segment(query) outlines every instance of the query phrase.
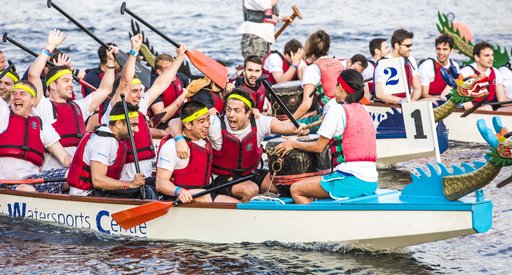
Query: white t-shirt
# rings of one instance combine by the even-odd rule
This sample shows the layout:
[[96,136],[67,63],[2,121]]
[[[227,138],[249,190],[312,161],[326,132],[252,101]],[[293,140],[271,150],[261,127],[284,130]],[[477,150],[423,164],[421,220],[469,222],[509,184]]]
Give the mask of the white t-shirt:
[[370,83],[374,82],[373,81],[375,66],[369,61],[374,59],[371,58],[369,59],[368,60],[368,65],[362,73],[362,74],[364,81],[366,81]]
[[[268,57],[263,65],[263,69],[264,69],[269,72],[280,72],[287,73],[283,71],[283,61],[278,53],[273,53],[268,56]],[[298,69],[300,69],[305,66],[307,66],[307,65],[302,59],[299,64]]]
[[[382,63],[378,63],[375,69],[375,82],[383,82],[389,78],[389,76],[384,74],[384,70],[385,68],[386,67],[382,66]],[[412,76],[418,76],[419,74],[418,66],[416,61],[414,57],[410,56],[408,58],[412,68]],[[390,56],[386,57],[389,58],[393,58]]]
[[[135,163],[131,162],[133,163],[128,163],[124,165],[123,170],[121,176],[121,180],[126,180],[131,181],[136,173]],[[141,173],[146,177],[152,177],[152,162],[151,158],[146,160],[140,160],[139,165]],[[149,99],[144,92],[139,103],[139,111],[146,116],[149,105]],[[101,123],[108,125],[110,113],[112,109],[112,104],[110,104],[102,117]]]
[[[246,33],[255,35],[265,40],[270,43],[275,43],[274,32],[274,25],[270,23],[260,23],[245,21],[238,27],[237,32],[240,33]],[[271,0],[244,0],[243,3],[247,9],[252,10],[263,11],[272,8]]]
[[[182,159],[177,156],[176,149],[176,143],[174,139],[169,139],[160,149],[158,157],[157,168],[165,169],[172,172],[176,169],[182,169],[187,167],[190,159],[189,157]],[[200,139],[192,142],[204,148],[205,148],[206,144],[206,140]]]
[[[210,116],[210,120],[211,124],[210,126],[209,133],[210,140],[214,149],[220,150],[222,146],[222,128],[220,118],[217,116]],[[256,119],[257,135],[257,145],[260,146],[265,136],[271,135],[271,131],[270,126],[271,122],[274,117],[260,115],[259,119]],[[241,140],[251,132],[251,127],[250,122],[247,127],[243,129],[235,131],[231,130],[226,115],[224,119],[228,133],[233,135],[240,140]]]
[[509,68],[505,67],[501,67],[499,70],[499,71],[502,75],[503,79],[503,84],[506,95],[508,98],[512,98],[512,72]]
[[[83,160],[85,164],[90,165],[92,161],[97,161],[108,166],[110,166],[114,164],[116,160],[119,143],[116,139],[109,137],[105,137],[97,135],[93,133],[85,146],[83,156]],[[113,133],[108,126],[102,126],[97,129],[102,132]]]
[[[335,136],[343,134],[346,126],[346,117],[345,110],[342,105],[335,102],[335,98],[329,101],[330,105],[329,111],[325,115],[324,119],[317,133],[318,134],[326,138],[331,139]],[[378,179],[378,175],[375,162],[363,161],[356,162],[350,162],[342,163],[336,166],[335,170],[353,174],[353,175],[362,180],[370,182],[376,182]],[[330,102],[334,101],[334,103]]]
[[[468,66],[463,67],[459,72],[461,74],[465,77],[475,74],[475,73],[472,68],[470,66],[471,66],[476,69],[478,70],[477,67],[476,63],[473,63]],[[491,69],[494,70],[496,78],[496,85],[501,84],[503,84],[503,78],[501,72],[494,68],[489,68],[483,73],[487,76],[489,76],[491,72]]]
[[[39,167],[28,161],[16,158],[6,157],[0,157],[0,178],[7,179],[23,179],[29,176],[40,172],[40,167]],[[45,148],[51,146],[61,138],[50,125],[45,125],[43,121],[42,127],[43,129],[40,133],[41,140]],[[8,104],[2,99],[0,99],[0,133],[6,132],[9,122],[10,111]]]
[[[422,86],[430,86],[430,83],[435,80],[434,63],[432,60],[428,59],[421,63],[419,67],[419,78]],[[444,68],[449,69],[453,62],[453,64],[457,69],[458,72],[459,70],[459,66],[455,61],[454,63],[450,58],[447,63],[444,67]]]
[[[42,97],[38,105],[32,109],[32,115],[39,116],[45,124],[50,126],[56,121],[54,114],[53,106],[50,100],[46,97]],[[72,101],[77,104],[83,116],[84,122],[92,113],[88,111],[92,100],[92,96],[90,95],[86,97],[81,99],[76,100]],[[42,170],[47,170],[55,168],[63,168],[62,164],[55,158],[49,153],[45,153],[45,159]],[[65,147],[65,149],[69,154],[73,156],[76,151],[77,147],[75,145],[70,147]]]

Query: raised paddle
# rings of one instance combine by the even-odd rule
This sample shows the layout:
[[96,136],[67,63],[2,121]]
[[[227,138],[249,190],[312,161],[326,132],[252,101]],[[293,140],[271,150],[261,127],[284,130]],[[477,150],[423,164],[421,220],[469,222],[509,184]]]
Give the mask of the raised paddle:
[[[127,230],[133,227],[152,220],[164,215],[168,213],[168,212],[172,206],[177,206],[183,203],[179,200],[171,201],[172,202],[157,201],[149,203],[139,206],[135,207],[112,214],[112,218],[123,228]],[[239,183],[252,179],[253,174],[246,176],[209,189],[192,195],[193,199],[199,197],[220,189]]]
[[0,73],[0,79],[4,77],[14,66],[14,64],[12,64],[9,60],[9,66],[3,69],[2,73]]
[[[3,35],[3,39],[2,37],[3,42],[7,42],[7,41],[13,44],[31,55],[37,58],[39,56],[35,52],[29,49],[20,43],[13,39],[9,37],[7,32],[6,31]],[[77,76],[75,73],[77,73],[77,70],[75,69],[73,74],[72,75],[74,80],[87,87],[94,91],[98,89]],[[52,62],[47,60],[47,64],[52,67],[53,67],[57,66]]]
[[[102,46],[109,49],[108,45],[101,40],[90,31],[82,25],[76,20],[64,11],[58,6],[50,0],[48,0],[47,3],[48,8],[54,8],[68,19],[97,42]],[[136,62],[135,67],[135,73],[138,79],[140,79],[142,83],[145,87],[151,87],[151,73],[148,69],[138,62]],[[121,66],[124,66],[128,58],[128,55],[122,51],[119,51],[116,55],[116,59]]]
[[510,101],[496,102],[484,102],[480,104],[475,104],[473,107],[462,114],[461,117],[466,117],[475,111],[479,107],[483,105],[498,106],[506,104],[512,104],[512,100],[508,100]]
[[[196,50],[192,50],[188,49],[185,54],[187,55],[193,65],[200,71],[214,82],[220,87],[224,89],[226,87],[228,75],[228,71],[226,67],[215,60]],[[143,24],[166,40],[176,47],[179,47],[179,44],[174,41],[150,24],[127,8],[126,6],[126,2],[123,2],[120,9],[121,14],[127,13],[134,18]]]
[[[296,6],[294,5],[292,5],[293,14],[290,16],[293,21],[296,17],[299,17],[299,19],[302,19],[302,16],[300,12]],[[276,40],[279,36],[287,27],[290,23],[290,21],[286,21],[282,27],[275,33],[275,38]]]
[[68,180],[65,178],[49,179],[39,178],[35,178],[37,179],[32,179],[14,180],[4,179],[0,179],[0,184],[15,184],[13,185],[22,184],[37,184],[41,183],[58,182],[65,182]]
[[[135,145],[133,134],[130,123],[130,120],[127,107],[125,95],[126,94],[122,93],[120,95],[123,107],[127,129],[130,143],[132,149],[132,153],[134,158],[134,163],[136,171],[136,173],[140,173],[140,169],[137,152],[137,149]],[[145,192],[144,185],[140,185],[140,191],[143,199],[145,199]]]
[[507,185],[512,182],[512,174],[511,176],[505,179],[496,185],[497,188],[501,188]]
[[287,116],[295,126],[297,128],[301,127],[300,126],[289,110],[278,95],[275,92],[271,86],[271,84],[267,81],[268,75],[264,75],[262,76],[256,80],[256,82],[260,82],[260,80],[265,87],[267,92],[269,92],[274,98],[278,104],[283,110]]

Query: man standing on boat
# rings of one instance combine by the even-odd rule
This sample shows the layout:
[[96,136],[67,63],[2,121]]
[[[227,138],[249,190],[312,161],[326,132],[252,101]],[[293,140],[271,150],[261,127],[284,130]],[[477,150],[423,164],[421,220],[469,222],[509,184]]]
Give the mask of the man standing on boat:
[[[181,64],[184,61],[186,48],[183,44],[176,49],[177,55],[176,61],[171,66],[171,67],[159,75],[151,87],[145,92],[143,92],[144,88],[140,80],[134,77],[135,73],[135,65],[136,57],[142,44],[142,34],[136,34],[131,39],[131,44],[132,48],[129,53],[128,59],[123,68],[119,85],[113,98],[102,119],[102,124],[108,124],[110,111],[115,104],[120,101],[120,93],[126,94],[126,101],[139,107],[138,116],[138,132],[134,133],[134,139],[141,172],[147,180],[147,183],[154,185],[154,177],[152,177],[152,160],[156,155],[154,148],[152,137],[155,133],[163,137],[167,134],[165,131],[152,128],[149,127],[146,118],[147,111],[152,102],[160,95],[161,95],[170,84]],[[122,172],[121,180],[132,180],[136,174],[135,159],[132,152],[131,144],[128,142],[128,148],[127,159]],[[184,89],[184,93],[188,92]]]
[[[126,119],[122,102],[117,102],[110,111],[108,117],[109,120],[108,125],[101,125],[94,133],[88,132],[82,140],[75,154],[69,171],[68,180],[71,195],[84,196],[90,195],[108,197],[135,198],[141,198],[140,186],[145,185],[144,174],[140,173],[135,174],[131,180],[120,180],[122,170],[126,161],[127,149],[126,142],[122,140],[129,137],[127,127],[131,127],[133,133],[138,132],[139,120],[137,107],[127,102],[127,107],[129,122]],[[146,198],[155,199],[156,195],[151,188],[144,186],[144,192],[146,192]]]
[[[497,69],[493,67],[494,54],[492,45],[486,42],[481,42],[474,45],[473,50],[473,57],[475,62],[462,68],[460,72],[464,77],[476,74],[477,75],[483,74],[489,77],[489,86],[488,88],[489,94],[486,101],[493,102],[511,101],[512,99],[506,96],[503,85],[503,78],[501,74]],[[471,102],[463,103],[464,108],[468,109],[472,108],[474,103],[481,101],[481,97],[480,99],[476,99]],[[478,109],[491,111],[494,109],[489,105],[483,105]],[[512,106],[507,106],[499,108],[500,111],[508,111],[512,110]]]
[[383,58],[389,54],[389,47],[387,42],[385,38],[374,38],[369,43],[369,50],[372,57],[367,60],[369,64],[362,74],[364,79],[364,82],[368,84],[365,87],[365,97],[369,94],[373,96],[375,95],[375,87],[373,79],[374,79],[374,70],[376,66],[376,62]]
[[[34,178],[55,179],[64,177],[67,169],[57,169],[47,170],[35,176],[30,176],[38,172],[43,165],[45,150],[51,154],[65,167],[69,167],[72,159],[71,155],[65,151],[59,141],[60,137],[50,125],[45,124],[39,117],[31,115],[32,109],[35,104],[37,96],[37,89],[29,81],[18,81],[11,89],[10,105],[1,98],[0,101],[0,178],[5,179],[24,179],[30,177]],[[55,183],[48,183],[36,184],[32,186],[21,185],[16,188],[27,191],[33,191],[53,193],[60,193],[68,187],[62,181]],[[3,188],[9,188],[4,185]]]
[[[255,103],[249,94],[242,90],[234,88],[232,92],[225,97],[226,103],[225,116],[211,116],[211,123],[209,131],[209,137],[214,149],[213,154],[213,173],[217,176],[211,186],[217,186],[238,178],[254,173],[255,177],[250,181],[246,181],[220,190],[218,193],[234,197],[244,202],[257,195],[261,192],[278,192],[270,182],[270,178],[267,169],[258,169],[263,151],[261,144],[265,136],[275,134],[294,134],[298,131],[290,121],[280,121],[274,117],[260,115],[257,119],[253,115],[252,109]],[[181,135],[181,123],[173,119],[170,124],[171,133],[179,139],[176,150],[180,158],[187,158],[189,149],[186,142],[178,137]],[[307,134],[306,130],[298,134]]]
[[[169,136],[162,139],[157,158],[157,167],[156,184],[157,190],[166,197],[173,197],[185,203],[191,202],[193,200],[204,202],[240,202],[230,196],[220,195],[215,192],[193,199],[192,195],[206,189],[210,186],[213,153],[213,149],[208,137],[210,122],[210,115],[206,106],[198,101],[191,101],[184,104],[180,112],[183,130],[183,135],[173,139]],[[183,159],[179,158],[176,151],[176,141],[184,139],[190,149],[190,156]]]
[[[53,127],[60,136],[60,142],[72,156],[85,132],[85,122],[88,117],[93,114],[96,109],[111,93],[114,80],[114,58],[113,54],[118,51],[116,47],[108,50],[107,55],[108,60],[107,64],[111,69],[107,70],[97,91],[82,99],[72,100],[74,89],[72,73],[68,65],[53,67],[46,75],[46,86],[49,92],[49,98],[43,96],[44,91],[43,84],[40,77],[50,56],[52,51],[64,41],[66,37],[63,33],[58,30],[52,30],[48,36],[48,42],[45,48],[30,67],[28,75],[29,81],[34,84],[37,90],[37,96],[33,113],[41,118],[49,127]],[[43,170],[55,168],[62,168],[62,165],[55,158],[46,153]]]
[[[396,29],[392,35],[391,42],[393,49],[389,57],[390,58],[404,58],[405,62],[404,66],[405,70],[407,85],[411,93],[411,100],[414,101],[420,99],[421,95],[421,87],[418,74],[418,66],[415,59],[410,54],[412,50],[414,34],[404,29]],[[386,103],[400,104],[406,101],[406,91],[394,95],[384,94],[384,82],[390,77],[385,74],[384,67],[377,62],[375,70],[375,76],[374,80],[375,84],[375,93],[376,97]]]
[[274,33],[274,26],[278,23],[284,21],[294,22],[289,16],[284,19],[278,17],[279,11],[277,4],[279,0],[242,0],[243,8],[244,22],[238,27],[238,32],[243,34],[241,41],[242,55],[244,59],[249,55],[256,55],[263,59],[270,51],[271,45],[275,42]]
[[301,80],[306,64],[303,60],[303,53],[304,53],[302,44],[297,39],[292,39],[285,44],[283,55],[278,51],[272,51],[267,55],[263,61],[263,73],[269,76],[268,81],[273,84],[295,80]]
[[[443,79],[441,73],[441,68],[445,68],[448,70],[454,70],[458,72],[459,68],[458,64],[449,58],[454,45],[454,39],[448,35],[444,34],[435,39],[436,55],[436,59],[429,58],[420,63],[419,68],[419,76],[421,84],[422,94],[422,98],[434,98],[437,100],[447,101],[446,95],[452,90],[452,87],[447,85]],[[449,68],[453,66],[453,69]]]
[[265,86],[260,82],[255,81],[262,75],[262,62],[260,58],[256,55],[249,55],[244,59],[243,77],[236,79],[234,83],[234,87],[244,90],[250,94],[254,101],[259,112],[266,114],[271,114],[271,106],[266,96]]

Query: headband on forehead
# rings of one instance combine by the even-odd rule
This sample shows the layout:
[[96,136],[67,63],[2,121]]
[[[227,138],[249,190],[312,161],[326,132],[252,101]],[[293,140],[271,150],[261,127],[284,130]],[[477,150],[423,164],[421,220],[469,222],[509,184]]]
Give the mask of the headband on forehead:
[[249,100],[242,96],[237,94],[233,94],[233,93],[228,96],[227,100],[232,99],[237,99],[241,101],[246,104],[249,108],[252,108],[252,104]]
[[203,108],[195,112],[189,116],[183,119],[182,122],[191,122],[208,113],[208,108],[206,107]]
[[62,76],[66,74],[72,74],[71,70],[67,69],[64,69],[59,71],[49,79],[46,82],[46,86],[48,87],[52,83]]
[[[125,119],[125,115],[124,114],[120,114],[118,115],[110,115],[109,117],[110,121],[114,121],[123,120]],[[128,113],[128,117],[131,118],[137,117],[139,116],[137,111],[133,111],[133,112]]]
[[347,93],[351,94],[355,93],[355,89],[349,86],[341,76],[340,74],[337,79],[337,81],[341,86]]
[[16,89],[20,89],[25,91],[29,93],[32,97],[36,97],[36,92],[29,86],[22,83],[16,83],[11,89],[11,93]]
[[136,78],[133,78],[132,83],[133,84],[142,84],[140,79]]
[[[17,75],[15,75],[10,71],[9,71],[4,75],[12,79],[14,83],[18,82],[19,81],[18,77],[15,76]],[[5,71],[0,71],[0,75],[1,74]]]

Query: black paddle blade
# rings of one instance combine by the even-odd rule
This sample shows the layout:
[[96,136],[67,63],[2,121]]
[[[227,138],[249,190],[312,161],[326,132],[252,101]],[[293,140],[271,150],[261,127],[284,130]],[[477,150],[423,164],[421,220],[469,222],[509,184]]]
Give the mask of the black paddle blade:
[[512,176],[511,176],[507,178],[502,181],[496,185],[497,188],[501,188],[512,182]]
[[8,38],[8,33],[6,32],[5,31],[2,38],[3,42],[7,42]]
[[123,16],[126,10],[126,2],[123,2],[120,8],[120,12]]
[[[138,62],[136,62],[135,67],[135,73],[138,79],[140,79],[143,85],[148,88],[151,86],[151,73],[148,69]],[[116,55],[116,59],[123,68],[126,62],[127,62],[128,56],[127,54],[122,51],[118,51],[120,52]]]

